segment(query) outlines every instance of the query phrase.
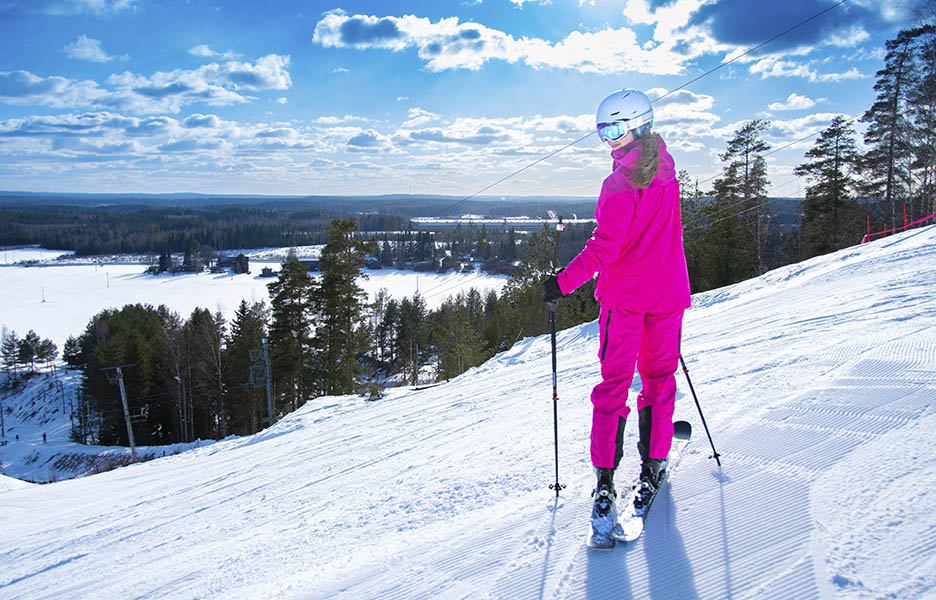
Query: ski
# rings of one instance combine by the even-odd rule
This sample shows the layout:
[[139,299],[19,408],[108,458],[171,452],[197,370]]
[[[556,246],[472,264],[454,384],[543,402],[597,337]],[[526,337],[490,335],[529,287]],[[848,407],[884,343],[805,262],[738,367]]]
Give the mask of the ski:
[[637,481],[632,487],[633,492],[623,497],[626,501],[625,507],[620,511],[618,520],[611,533],[612,541],[632,542],[639,538],[644,528],[644,522],[651,508],[656,496],[669,479],[671,472],[675,468],[684,449],[691,439],[691,424],[685,421],[676,421],[674,425],[674,432],[673,443],[663,475],[656,490],[644,507],[636,507],[634,501],[639,484]]

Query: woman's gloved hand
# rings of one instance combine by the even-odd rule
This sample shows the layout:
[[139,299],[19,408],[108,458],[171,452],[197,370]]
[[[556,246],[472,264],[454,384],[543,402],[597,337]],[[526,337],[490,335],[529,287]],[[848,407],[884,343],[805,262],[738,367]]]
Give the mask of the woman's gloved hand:
[[559,286],[557,276],[554,274],[547,277],[542,283],[544,292],[543,295],[544,302],[553,302],[564,296]]

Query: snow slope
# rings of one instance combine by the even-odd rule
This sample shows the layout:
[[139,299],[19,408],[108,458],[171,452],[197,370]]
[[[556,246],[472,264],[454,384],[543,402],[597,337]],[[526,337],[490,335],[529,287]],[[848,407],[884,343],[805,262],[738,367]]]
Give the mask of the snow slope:
[[[81,376],[79,371],[60,368],[55,372],[32,373],[11,390],[6,386],[6,373],[0,373],[0,388],[5,390],[0,404],[3,408],[3,435],[0,439],[0,472],[6,479],[0,479],[0,491],[4,488],[4,481],[9,485],[15,485],[10,478],[27,482],[51,482],[83,476],[130,464],[132,456],[130,448],[79,444],[71,441],[72,416],[75,412],[75,400],[80,392]],[[136,448],[137,460],[149,460],[174,454],[214,443],[211,439],[161,446],[140,446]]]
[[[531,338],[456,379],[426,390],[396,389],[376,403],[353,397],[320,398],[262,433],[86,478],[18,489],[0,483],[0,596],[7,598],[591,598],[897,598],[936,598],[936,409],[936,227],[928,227],[784,268],[738,285],[695,296],[686,322],[683,349],[724,466],[716,468],[682,374],[676,417],[691,420],[698,435],[656,503],[642,540],[602,554],[583,548],[593,475],[588,462],[589,390],[598,380],[596,323],[559,333],[560,480],[568,486],[558,500],[546,486],[554,480],[549,337]],[[622,472],[636,472],[635,427],[630,424]]]

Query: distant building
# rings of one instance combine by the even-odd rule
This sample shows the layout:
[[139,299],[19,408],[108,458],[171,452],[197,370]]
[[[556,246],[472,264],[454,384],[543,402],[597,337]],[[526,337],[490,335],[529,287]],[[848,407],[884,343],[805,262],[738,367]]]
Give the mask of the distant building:
[[277,273],[273,271],[270,267],[263,267],[263,268],[260,275],[262,277],[273,277],[277,276]]

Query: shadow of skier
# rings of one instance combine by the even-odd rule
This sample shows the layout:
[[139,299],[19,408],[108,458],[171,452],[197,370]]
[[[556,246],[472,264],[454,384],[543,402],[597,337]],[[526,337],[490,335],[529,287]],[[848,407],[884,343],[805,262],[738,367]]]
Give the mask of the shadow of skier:
[[645,524],[645,530],[641,539],[648,571],[649,598],[662,600],[672,598],[683,600],[698,600],[699,596],[695,585],[692,567],[676,523],[675,503],[670,492],[670,484],[666,483],[654,501],[652,510]]
[[628,556],[636,549],[636,544],[618,543],[615,548],[609,551],[593,550],[585,549],[587,565],[585,585],[585,597],[589,599],[604,600],[611,598],[618,600],[633,600],[630,577],[628,567]]
[[[695,586],[692,568],[681,536],[676,526],[675,507],[668,482],[660,491],[654,502],[653,509],[645,524],[646,529],[639,540],[629,543],[619,542],[614,549],[606,552],[592,550],[587,552],[586,598],[612,598],[624,600],[636,598],[698,600],[699,596]],[[639,560],[639,552],[642,548],[645,560]]]

